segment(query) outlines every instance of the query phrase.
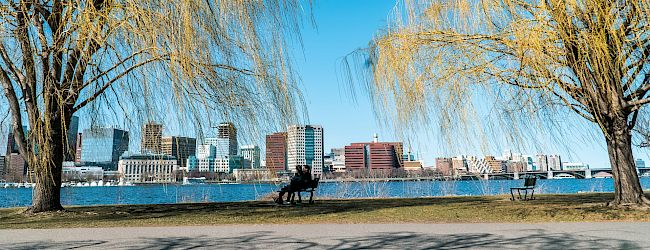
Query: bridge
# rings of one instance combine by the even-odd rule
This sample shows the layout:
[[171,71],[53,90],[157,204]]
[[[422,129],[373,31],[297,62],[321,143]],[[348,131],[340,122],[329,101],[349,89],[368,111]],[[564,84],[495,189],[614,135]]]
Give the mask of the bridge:
[[[539,179],[558,179],[565,178],[588,179],[594,178],[596,176],[600,173],[605,173],[612,174],[612,170],[608,168],[606,169],[591,169],[569,170],[560,170],[538,171],[515,172],[507,173],[496,173],[474,174],[469,174],[461,175],[456,179],[465,180],[477,180],[481,179],[486,180],[497,180],[501,179],[504,180],[513,179],[517,180],[526,176],[534,176]],[[637,168],[637,173],[641,176],[650,176],[650,167],[646,168]]]

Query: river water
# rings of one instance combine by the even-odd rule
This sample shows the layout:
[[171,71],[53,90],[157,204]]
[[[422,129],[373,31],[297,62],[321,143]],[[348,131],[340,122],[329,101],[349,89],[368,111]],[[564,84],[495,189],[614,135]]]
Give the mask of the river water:
[[[99,205],[122,204],[160,204],[198,202],[236,201],[258,200],[275,192],[280,186],[272,184],[262,183],[258,184],[219,184],[181,185],[170,184],[166,185],[116,186],[98,187],[66,187],[62,189],[62,205]],[[474,181],[415,181],[393,182],[351,182],[321,183],[317,192],[316,197],[339,198],[390,197],[426,197],[459,195],[464,196],[509,194],[509,187],[522,186],[523,180],[478,180]],[[538,180],[535,192],[547,194],[575,193],[584,192],[613,192],[613,179],[558,179],[556,180]],[[19,207],[31,205],[32,188],[0,188],[0,207]],[[650,189],[650,178],[641,178],[641,183],[644,190]]]

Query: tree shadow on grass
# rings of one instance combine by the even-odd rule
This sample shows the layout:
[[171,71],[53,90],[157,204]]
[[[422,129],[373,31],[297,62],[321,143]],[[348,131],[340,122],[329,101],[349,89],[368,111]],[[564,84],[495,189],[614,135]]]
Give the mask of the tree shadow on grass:
[[[612,194],[584,194],[580,195],[548,195],[540,196],[535,200],[523,202],[519,201],[511,202],[504,196],[483,196],[383,199],[318,200],[313,204],[305,204],[294,206],[279,206],[270,201],[168,204],[69,207],[65,213],[31,217],[23,215],[0,215],[0,224],[9,227],[37,228],[42,227],[66,227],[93,226],[103,223],[122,225],[138,224],[134,220],[170,219],[169,224],[175,224],[174,220],[180,218],[186,221],[189,217],[217,219],[212,224],[227,223],[247,223],[243,220],[254,223],[277,223],[279,218],[288,223],[299,221],[300,217],[309,216],[316,218],[323,215],[366,213],[381,209],[414,207],[421,206],[439,206],[450,210],[471,208],[475,209],[508,210],[522,218],[531,217],[531,210],[544,211],[551,213],[558,213],[558,208],[569,208],[574,209],[576,214],[585,213],[611,214],[611,219],[616,219],[620,211],[600,206],[612,198]],[[237,220],[228,221],[229,218],[240,218]]]
[[510,248],[545,249],[639,249],[646,247],[632,241],[598,237],[576,234],[564,234],[552,233],[542,230],[531,230],[522,232],[508,232],[502,235],[490,233],[432,234],[428,234],[409,232],[401,232],[379,233],[356,237],[336,237],[312,239],[305,239],[282,235],[267,231],[260,231],[247,233],[234,237],[222,237],[203,235],[195,237],[171,237],[122,239],[111,241],[48,241],[23,243],[8,245],[0,244],[1,249],[68,249],[83,248],[112,249],[198,249],[202,248],[211,249],[292,249],[449,249],[482,248],[506,249]]
[[315,204],[309,204],[305,203],[293,206],[279,206],[270,201],[233,202],[213,203],[160,204],[150,205],[127,205],[72,207],[68,207],[64,213],[47,216],[21,218],[22,215],[0,216],[0,223],[7,225],[14,225],[19,226],[27,222],[31,223],[36,222],[42,225],[48,224],[69,223],[74,221],[111,222],[122,221],[126,222],[139,219],[158,219],[188,215],[198,216],[219,214],[221,218],[232,217],[265,218],[284,218],[284,220],[306,216],[313,216],[342,213],[364,213],[380,209],[390,208],[434,205],[449,206],[471,206],[488,203],[496,199],[489,197],[455,197],[451,198],[419,198],[397,199],[362,199],[340,200],[317,200]]

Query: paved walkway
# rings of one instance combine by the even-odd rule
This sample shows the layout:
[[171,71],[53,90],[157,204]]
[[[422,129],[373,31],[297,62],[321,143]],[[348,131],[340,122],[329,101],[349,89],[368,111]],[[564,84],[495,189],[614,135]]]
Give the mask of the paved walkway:
[[621,249],[650,248],[650,223],[551,223],[547,224],[413,224],[295,225],[250,225],[187,227],[102,228],[73,229],[21,230],[0,230],[0,249],[70,249],[74,248],[89,249],[193,249],[198,248],[221,249],[355,249],[362,248],[415,249],[434,248],[438,249],[481,248],[580,249]]

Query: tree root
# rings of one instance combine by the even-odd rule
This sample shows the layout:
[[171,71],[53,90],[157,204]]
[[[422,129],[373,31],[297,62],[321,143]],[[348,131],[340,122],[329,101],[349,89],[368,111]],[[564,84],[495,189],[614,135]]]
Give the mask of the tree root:
[[52,212],[57,213],[64,212],[65,210],[62,206],[58,206],[57,208],[45,210],[39,209],[37,209],[32,206],[30,206],[22,212],[23,214],[27,215],[31,215],[43,213],[48,213]]
[[639,198],[639,201],[635,203],[623,203],[618,199],[616,199],[605,204],[605,206],[613,208],[631,209],[634,210],[650,211],[650,199],[649,199],[643,195]]

